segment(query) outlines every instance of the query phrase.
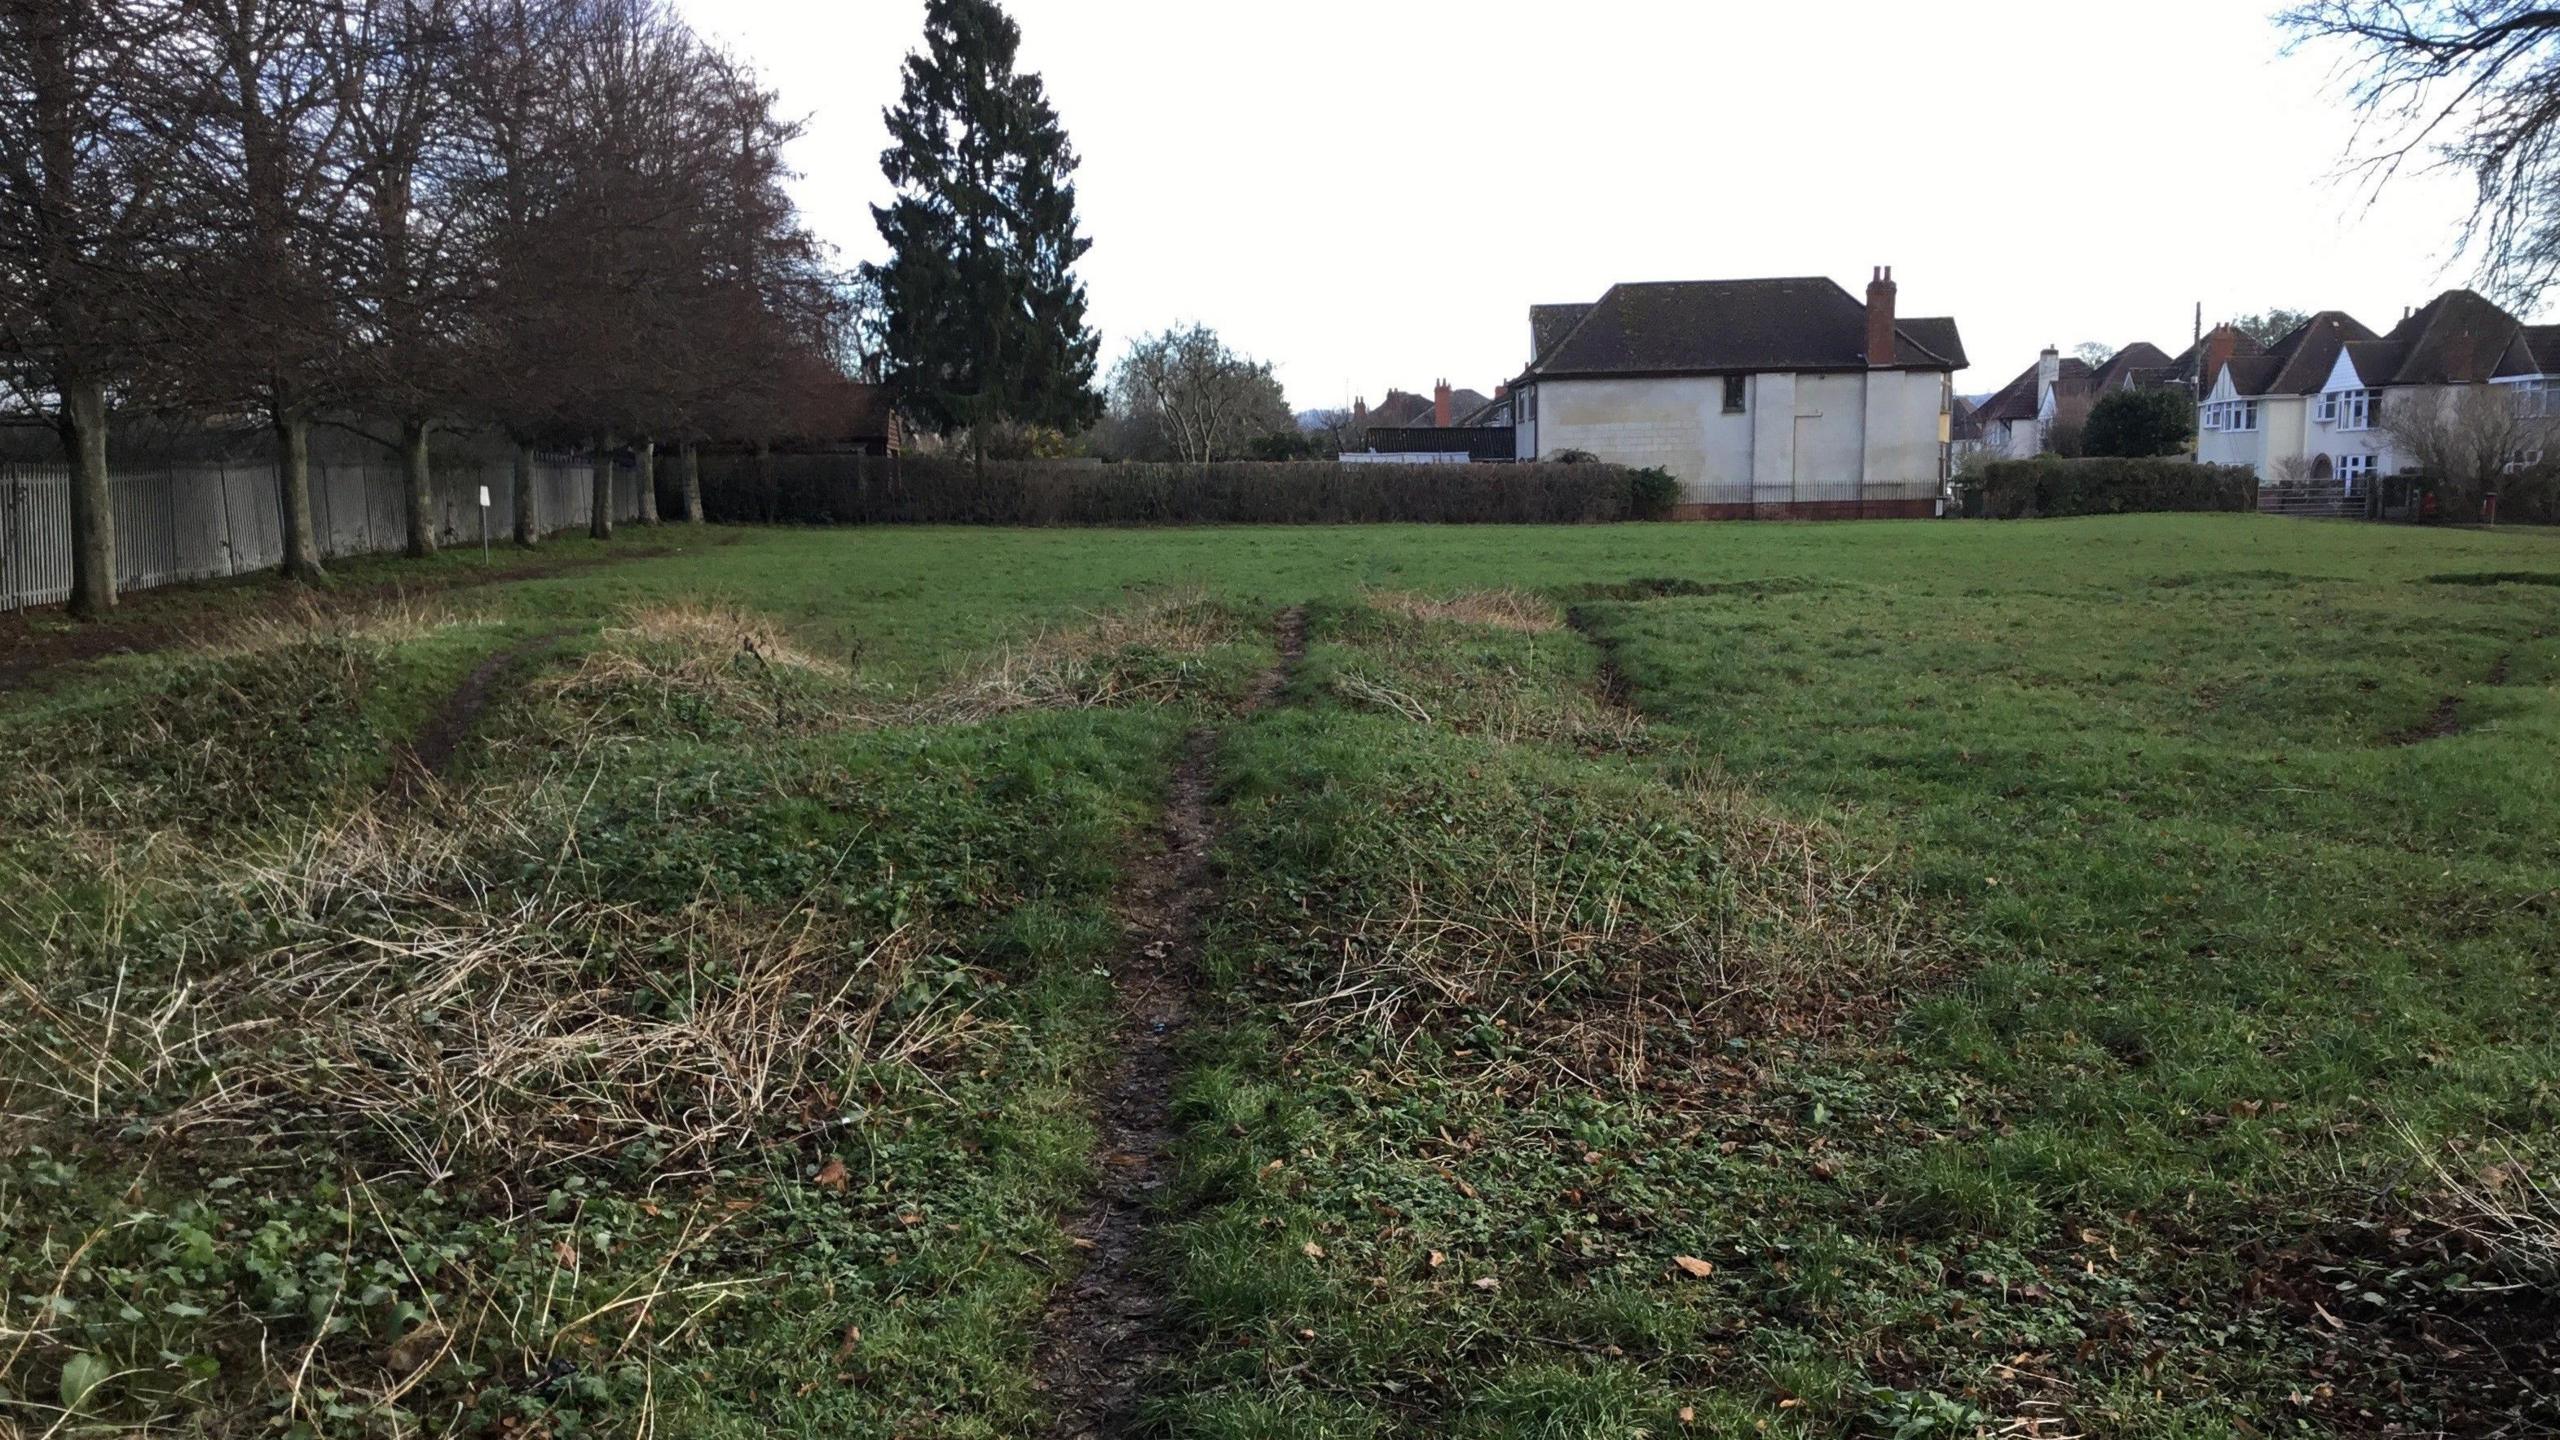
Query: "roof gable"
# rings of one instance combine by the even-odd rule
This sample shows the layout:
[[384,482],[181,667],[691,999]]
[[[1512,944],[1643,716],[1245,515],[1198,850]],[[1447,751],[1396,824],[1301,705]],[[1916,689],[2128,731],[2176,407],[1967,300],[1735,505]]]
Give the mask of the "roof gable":
[[2368,388],[2356,368],[2353,352],[2365,348],[2359,344],[2341,347],[2329,374],[2321,387],[2324,393]]
[[2524,327],[2508,313],[2469,289],[2448,290],[2400,322],[2389,338],[2408,347],[2394,374],[2378,378],[2379,383],[2402,385],[2468,384],[2483,381],[2495,374],[2504,355]]
[[2091,391],[2102,393],[2109,390],[2130,387],[2137,383],[2136,372],[2166,368],[2173,364],[2172,357],[2149,342],[2135,342],[2118,351],[2094,371],[2090,384]]

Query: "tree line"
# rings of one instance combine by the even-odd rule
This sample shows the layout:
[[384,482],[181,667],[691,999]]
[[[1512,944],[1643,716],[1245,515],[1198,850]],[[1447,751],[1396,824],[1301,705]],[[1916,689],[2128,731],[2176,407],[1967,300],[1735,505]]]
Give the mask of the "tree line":
[[[786,196],[783,148],[798,131],[749,69],[696,36],[662,0],[0,0],[0,382],[14,406],[57,431],[71,474],[75,612],[97,614],[116,603],[107,456],[118,416],[173,413],[272,436],[288,573],[319,580],[307,454],[314,423],[353,421],[402,457],[412,555],[435,549],[428,474],[434,433],[462,425],[501,432],[517,451],[514,539],[535,542],[530,460],[536,446],[587,445],[610,457],[627,443],[642,464],[642,520],[656,522],[655,450],[671,443],[690,477],[693,447],[712,440],[760,446],[813,422],[857,349],[858,282],[832,269]],[[598,464],[593,533],[611,534],[610,465]],[[686,490],[687,518],[700,518],[698,484]]]

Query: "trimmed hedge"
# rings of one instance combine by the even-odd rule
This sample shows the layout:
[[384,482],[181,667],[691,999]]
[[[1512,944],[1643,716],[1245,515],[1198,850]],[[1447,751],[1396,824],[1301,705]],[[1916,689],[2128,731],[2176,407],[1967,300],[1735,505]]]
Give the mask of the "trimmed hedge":
[[835,524],[989,524],[1030,526],[1297,523],[1590,523],[1642,518],[1635,471],[1599,464],[1343,465],[1331,462],[1233,462],[1208,466],[1041,461],[988,463],[981,478],[964,458],[911,458],[900,461],[852,456],[773,456],[761,481],[750,456],[703,456],[705,513],[714,520]]
[[1981,468],[1977,489],[1982,517],[2004,519],[2173,511],[2253,511],[2257,504],[2257,479],[2248,467],[2202,464],[2173,459],[2090,458],[2072,459],[2045,457],[2032,460],[1991,462]]

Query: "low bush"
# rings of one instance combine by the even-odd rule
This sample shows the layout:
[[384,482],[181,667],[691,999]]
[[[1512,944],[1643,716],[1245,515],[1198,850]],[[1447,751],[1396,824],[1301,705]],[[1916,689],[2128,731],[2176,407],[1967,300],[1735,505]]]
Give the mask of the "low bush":
[[2203,464],[2174,459],[2091,458],[2070,460],[2049,458],[1994,462],[1981,467],[1979,485],[1983,517],[2003,519],[2169,511],[2250,511],[2256,507],[2257,479],[2247,467]]
[[1666,518],[1679,501],[1680,487],[1677,477],[1667,470],[1655,466],[1634,470],[1630,477],[1630,502],[1633,519],[1656,520]]
[[1330,462],[1230,462],[1208,466],[1055,462],[989,463],[981,473],[963,459],[776,455],[761,475],[749,456],[704,458],[705,511],[712,520],[852,524],[1147,525],[1263,523],[1589,523],[1640,518],[1638,472],[1606,464],[1346,465]]

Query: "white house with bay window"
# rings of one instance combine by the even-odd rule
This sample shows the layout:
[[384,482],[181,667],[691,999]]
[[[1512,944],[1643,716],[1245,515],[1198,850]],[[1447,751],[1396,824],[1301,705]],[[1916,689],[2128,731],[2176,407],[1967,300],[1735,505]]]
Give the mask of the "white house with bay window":
[[2218,356],[2200,378],[2198,459],[2249,466],[2262,478],[2344,479],[2352,495],[2368,477],[2408,472],[2414,463],[2394,449],[2386,418],[2407,406],[2441,403],[2450,392],[2473,386],[2496,387],[2532,416],[2550,415],[2552,380],[2560,374],[2560,326],[2526,325],[2471,290],[2454,290],[2409,313],[2385,336],[2338,311],[2316,314],[2261,353]]

